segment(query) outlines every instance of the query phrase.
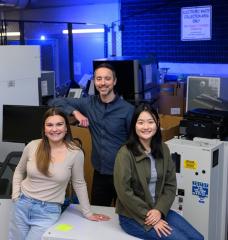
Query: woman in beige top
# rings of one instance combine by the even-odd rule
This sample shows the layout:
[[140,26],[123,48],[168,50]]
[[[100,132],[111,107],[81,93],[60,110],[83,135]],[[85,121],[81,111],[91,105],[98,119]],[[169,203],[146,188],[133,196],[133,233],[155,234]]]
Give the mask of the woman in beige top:
[[78,197],[83,215],[88,219],[93,221],[106,220],[110,218],[102,214],[94,214],[91,212],[86,183],[84,179],[84,155],[81,149],[77,146],[72,137],[69,123],[67,117],[59,110],[55,108],[51,108],[45,113],[43,122],[42,139],[31,141],[25,148],[19,163],[15,171],[13,179],[13,193],[12,191],[13,206],[11,216],[9,235],[9,240],[40,240],[44,232],[59,219],[61,212],[61,205],[64,201],[67,184],[71,180],[74,189]]

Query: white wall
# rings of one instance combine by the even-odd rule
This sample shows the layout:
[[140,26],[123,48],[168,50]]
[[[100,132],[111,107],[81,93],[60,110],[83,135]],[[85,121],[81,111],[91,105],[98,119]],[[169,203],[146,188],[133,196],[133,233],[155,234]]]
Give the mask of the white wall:
[[20,151],[24,148],[24,144],[11,143],[7,142],[2,142],[2,129],[3,123],[2,119],[3,113],[3,104],[16,105],[39,105],[39,100],[38,79],[41,75],[40,62],[40,50],[39,46],[0,46],[0,56],[5,56],[0,59],[0,76],[1,74],[0,83],[0,162],[4,161],[8,153],[14,151]]
[[169,68],[168,70],[168,74],[175,74],[180,75],[178,74],[195,75],[213,75],[224,76],[228,76],[228,64],[214,64],[194,63],[176,63],[166,62],[163,62],[159,63],[159,68]]

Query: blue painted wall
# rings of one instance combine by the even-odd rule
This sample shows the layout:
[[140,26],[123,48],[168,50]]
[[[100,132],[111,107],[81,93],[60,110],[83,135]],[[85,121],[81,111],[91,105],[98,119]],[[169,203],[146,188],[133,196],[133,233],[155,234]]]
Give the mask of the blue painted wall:
[[[144,56],[156,55],[159,62],[197,63],[228,63],[228,1],[222,0],[216,1],[202,0],[198,1],[188,0],[183,1],[171,0],[173,1],[163,0],[158,1],[152,0],[143,1],[137,0],[121,0],[121,19],[122,23],[121,27],[122,31],[122,51],[125,56]],[[181,41],[181,7],[202,6],[206,5],[212,5],[212,39],[205,41]]]

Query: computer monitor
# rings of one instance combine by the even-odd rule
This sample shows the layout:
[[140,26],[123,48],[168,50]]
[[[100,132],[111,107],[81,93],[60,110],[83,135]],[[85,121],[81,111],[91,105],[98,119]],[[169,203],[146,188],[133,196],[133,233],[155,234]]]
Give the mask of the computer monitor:
[[158,66],[157,61],[155,57],[146,58],[142,59],[143,58],[125,57],[108,57],[110,58],[96,59],[93,60],[93,65],[94,71],[100,64],[104,63],[108,63],[113,66],[116,72],[117,80],[115,87],[115,91],[126,100],[131,101],[136,101],[146,99],[150,100],[156,98],[158,94]]
[[187,81],[187,89],[186,110],[188,111],[196,108],[213,109],[222,110],[226,110],[226,107],[221,104],[224,101],[228,101],[227,88],[228,90],[228,77],[210,76],[188,76]]
[[3,105],[3,126],[2,130],[3,132],[2,137],[2,141],[7,142],[27,143],[34,139],[37,139],[41,138],[42,120],[44,114],[49,107],[47,106],[35,106],[15,105]]

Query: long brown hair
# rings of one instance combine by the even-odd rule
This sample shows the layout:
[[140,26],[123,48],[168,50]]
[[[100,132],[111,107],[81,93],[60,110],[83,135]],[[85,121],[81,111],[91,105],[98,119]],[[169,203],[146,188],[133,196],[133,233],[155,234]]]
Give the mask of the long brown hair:
[[61,111],[57,108],[49,108],[45,113],[43,117],[42,128],[42,139],[39,145],[38,146],[36,153],[36,162],[38,170],[46,176],[50,176],[50,174],[48,170],[49,169],[49,165],[51,161],[51,152],[50,145],[48,139],[45,134],[45,122],[48,117],[58,115],[64,118],[67,130],[66,134],[63,140],[63,141],[67,148],[72,149],[76,149],[80,148],[76,141],[73,139],[71,131],[69,122],[67,116]]

